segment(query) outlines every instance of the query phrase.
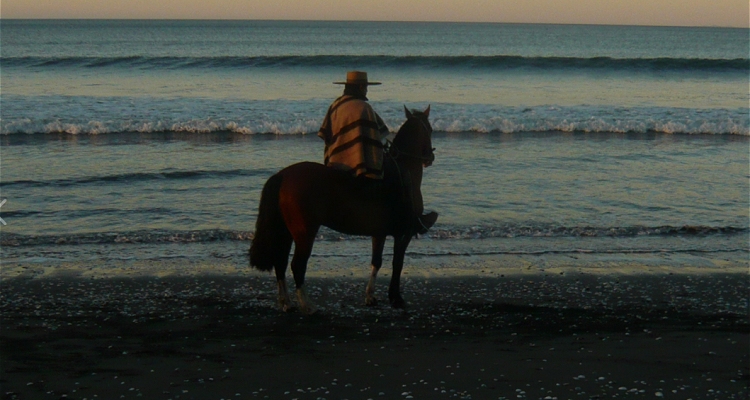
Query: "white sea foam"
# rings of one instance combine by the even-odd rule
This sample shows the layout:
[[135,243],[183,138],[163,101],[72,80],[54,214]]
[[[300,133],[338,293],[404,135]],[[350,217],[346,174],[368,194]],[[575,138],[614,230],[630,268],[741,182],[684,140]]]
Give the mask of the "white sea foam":
[[[2,134],[66,133],[71,134],[109,134],[123,132],[184,132],[205,133],[225,131],[247,134],[311,134],[317,132],[328,103],[325,99],[295,101],[237,101],[198,99],[167,99],[116,97],[103,99],[97,97],[5,96],[1,126]],[[433,104],[431,118],[434,130],[438,132],[456,132],[505,133],[558,131],[563,132],[588,132],[635,133],[654,132],[676,134],[750,135],[750,119],[747,109],[702,109],[659,107],[567,106],[506,107],[493,105]],[[382,115],[390,129],[395,132],[403,121],[403,105],[395,102],[373,102],[373,106]]]

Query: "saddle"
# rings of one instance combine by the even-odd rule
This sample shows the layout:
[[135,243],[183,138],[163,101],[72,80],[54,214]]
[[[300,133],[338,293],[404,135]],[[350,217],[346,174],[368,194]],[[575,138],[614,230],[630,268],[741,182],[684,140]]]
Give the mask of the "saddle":
[[425,214],[417,215],[414,209],[415,203],[415,199],[413,199],[410,176],[407,172],[396,176],[387,176],[383,179],[373,179],[362,176],[356,177],[352,177],[351,182],[354,190],[365,197],[372,199],[381,199],[393,209],[401,211],[398,220],[410,225],[405,227],[413,234],[424,234],[434,225],[439,215],[433,211],[426,212]]
[[363,176],[354,177],[349,174],[353,191],[360,195],[369,199],[375,199],[380,200],[394,206],[398,206],[399,204],[401,189],[392,180],[380,179],[375,179]]

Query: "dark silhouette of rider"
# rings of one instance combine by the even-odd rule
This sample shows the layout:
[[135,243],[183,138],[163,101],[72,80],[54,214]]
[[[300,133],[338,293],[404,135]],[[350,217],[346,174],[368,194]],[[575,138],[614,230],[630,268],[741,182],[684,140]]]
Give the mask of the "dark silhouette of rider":
[[[367,101],[368,86],[382,84],[378,82],[369,82],[366,72],[349,71],[345,82],[333,82],[345,85],[343,94],[331,104],[318,134],[325,142],[325,154],[324,165],[350,172],[353,176],[376,180],[383,180],[384,140],[389,132],[384,122]],[[402,201],[411,212],[409,219],[413,221],[411,230],[415,233],[424,234],[435,222],[438,214],[432,213],[422,215],[421,192],[418,196],[404,194]]]

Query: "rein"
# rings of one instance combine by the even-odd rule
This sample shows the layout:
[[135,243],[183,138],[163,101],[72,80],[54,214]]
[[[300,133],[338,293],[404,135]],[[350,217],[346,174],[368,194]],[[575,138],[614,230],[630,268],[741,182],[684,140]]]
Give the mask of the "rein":
[[418,159],[424,162],[428,162],[434,160],[434,155],[431,153],[431,157],[427,157],[420,155],[404,152],[395,147],[391,141],[386,139],[386,143],[384,147],[385,153],[392,157],[395,160],[402,156],[404,157]]
[[[385,153],[391,156],[395,161],[400,156],[417,159],[425,163],[431,163],[435,160],[434,152],[435,148],[431,149],[429,156],[420,155],[404,152],[392,145],[394,144],[391,141],[386,139],[386,143],[384,147]],[[422,126],[425,131],[429,131],[425,123],[420,119],[416,118]]]

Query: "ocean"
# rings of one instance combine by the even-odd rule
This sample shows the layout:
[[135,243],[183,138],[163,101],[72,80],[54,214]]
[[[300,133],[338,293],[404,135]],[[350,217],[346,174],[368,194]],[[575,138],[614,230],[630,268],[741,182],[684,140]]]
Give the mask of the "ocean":
[[[346,71],[360,69],[384,85],[370,87],[370,102],[394,133],[404,121],[403,108],[423,109],[430,105],[436,163],[425,171],[423,190],[426,207],[441,214],[436,226],[411,244],[406,262],[447,266],[445,271],[502,266],[509,257],[531,261],[527,270],[549,269],[552,261],[574,269],[640,271],[643,263],[673,271],[747,271],[750,233],[750,62],[748,29],[656,27],[392,22],[50,20],[2,20],[0,68],[0,198],[7,200],[0,210],[1,277],[69,272],[91,274],[247,271],[247,252],[254,227],[261,187],[269,175],[297,161],[323,161],[323,142],[315,135],[331,101],[340,95]],[[311,268],[352,268],[367,273],[369,239],[322,230],[312,255]]]

